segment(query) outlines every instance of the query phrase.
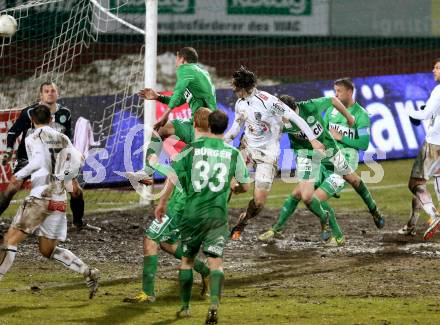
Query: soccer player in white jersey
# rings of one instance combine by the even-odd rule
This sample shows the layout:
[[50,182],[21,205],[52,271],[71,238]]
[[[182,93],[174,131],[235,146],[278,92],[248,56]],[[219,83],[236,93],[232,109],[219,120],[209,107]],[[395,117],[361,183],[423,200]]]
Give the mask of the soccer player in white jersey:
[[[425,141],[416,158],[413,165],[408,185],[409,189],[413,194],[411,215],[407,224],[397,232],[406,235],[415,235],[415,228],[422,208],[430,217],[428,229],[425,232],[423,238],[426,240],[430,239],[440,227],[440,216],[433,203],[432,198],[426,187],[427,180],[435,174],[436,163],[440,157],[440,85],[437,85],[433,90],[428,100],[424,109],[417,111],[413,110],[409,112],[410,119],[415,124],[420,124],[420,120],[430,120],[427,130]],[[435,81],[440,82],[440,57],[434,61],[433,73]]]
[[32,121],[35,126],[35,131],[26,137],[25,142],[27,154],[29,158],[28,164],[12,176],[20,181],[31,175],[32,188],[29,195],[24,201],[13,220],[4,240],[4,244],[0,248],[0,280],[12,266],[16,254],[18,245],[29,235],[34,234],[39,237],[39,249],[42,255],[49,259],[57,261],[72,270],[83,275],[89,288],[89,299],[93,298],[98,288],[99,271],[86,265],[83,261],[70,251],[57,246],[58,242],[66,240],[67,230],[66,208],[67,204],[66,187],[73,191],[72,179],[76,176],[83,161],[81,154],[74,148],[68,137],[50,127],[51,115],[50,108],[42,104],[33,109],[31,115]]
[[238,223],[231,231],[231,238],[235,240],[239,239],[249,219],[254,218],[263,209],[277,169],[277,163],[280,152],[280,141],[283,125],[283,119],[290,121],[298,126],[308,138],[314,149],[323,151],[325,149],[321,142],[316,140],[316,136],[304,120],[276,97],[266,92],[256,89],[257,78],[255,74],[243,67],[233,74],[232,87],[238,99],[235,105],[235,118],[232,126],[225,136],[225,142],[231,142],[245,126],[244,135],[242,139],[243,154],[246,162],[255,168],[255,183],[253,197],[249,202],[247,210],[240,215]]

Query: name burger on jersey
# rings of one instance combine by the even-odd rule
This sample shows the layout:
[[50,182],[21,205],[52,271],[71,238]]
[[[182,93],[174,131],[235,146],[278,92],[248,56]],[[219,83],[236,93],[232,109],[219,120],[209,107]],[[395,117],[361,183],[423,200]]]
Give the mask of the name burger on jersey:
[[230,160],[231,158],[232,153],[229,151],[219,150],[208,148],[202,147],[204,148],[195,148],[194,155],[197,156],[219,157],[221,158],[228,159]]

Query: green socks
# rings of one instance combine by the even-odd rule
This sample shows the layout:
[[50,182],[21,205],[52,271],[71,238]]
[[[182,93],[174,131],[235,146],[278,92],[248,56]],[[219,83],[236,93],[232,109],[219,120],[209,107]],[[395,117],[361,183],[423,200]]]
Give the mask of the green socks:
[[[194,264],[194,270],[200,274],[204,277],[205,277],[209,276],[210,272],[209,268],[207,267],[205,263],[204,263],[200,260],[196,258]],[[175,257],[180,260],[182,258],[183,254],[183,250],[181,245],[178,245],[174,254]]]
[[371,194],[363,181],[361,179],[359,186],[356,188],[354,188],[355,190],[363,200],[367,206],[370,212],[370,213],[375,211],[377,207],[376,203],[372,197]]
[[296,209],[298,204],[299,204],[300,200],[290,195],[289,196],[285,201],[281,209],[276,223],[272,228],[273,230],[278,232],[283,230],[286,223],[290,218],[293,214]]
[[189,304],[191,297],[191,293],[193,282],[193,273],[192,269],[180,269],[179,272],[180,295],[181,305],[185,308],[189,308]]
[[218,305],[220,301],[221,293],[223,285],[224,279],[224,275],[223,271],[217,270],[212,270],[210,274],[210,293],[211,305]]
[[322,208],[327,211],[329,212],[329,223],[332,233],[332,234],[334,237],[339,239],[339,238],[343,237],[343,234],[336,220],[334,211],[331,207],[328,202],[324,201],[322,201],[321,204]]
[[157,270],[157,266],[158,260],[157,255],[154,255],[150,256],[144,256],[143,269],[142,286],[144,293],[145,293],[150,296],[155,296],[155,288],[154,290],[155,282],[155,277]]
[[210,271],[208,267],[207,267],[205,263],[204,263],[200,260],[199,259],[195,259],[194,266],[194,270],[200,274],[204,277],[206,277],[210,275]]
[[327,211],[325,211],[322,207],[321,202],[316,196],[312,196],[312,198],[310,203],[308,206],[309,210],[317,216],[319,217],[321,224],[322,225],[327,223]]

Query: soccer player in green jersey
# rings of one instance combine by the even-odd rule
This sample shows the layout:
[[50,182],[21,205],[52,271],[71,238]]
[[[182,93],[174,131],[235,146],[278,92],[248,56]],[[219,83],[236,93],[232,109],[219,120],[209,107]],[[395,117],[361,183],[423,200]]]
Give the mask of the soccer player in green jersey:
[[[166,212],[160,224],[157,220],[153,221],[144,233],[143,247],[144,251],[142,285],[142,291],[132,298],[125,298],[124,302],[142,303],[143,302],[154,302],[156,299],[155,286],[155,278],[157,270],[158,260],[158,249],[159,247],[166,252],[174,256],[178,259],[182,259],[182,245],[177,244],[180,239],[179,223],[182,216],[185,205],[186,196],[183,190],[175,187],[168,202]],[[201,108],[194,114],[194,125],[196,138],[208,134],[209,130],[208,123],[208,117],[211,112],[208,108]],[[194,268],[202,277],[202,289],[200,294],[203,298],[207,292],[209,284],[209,269],[200,259],[195,259]],[[170,171],[156,163],[150,163],[156,170],[165,176]],[[151,156],[151,160],[155,157]]]
[[[341,114],[332,107],[328,108],[324,120],[332,135],[344,149],[344,153],[350,165],[354,167],[354,171],[357,167],[359,156],[358,151],[367,149],[369,144],[370,136],[370,119],[366,110],[353,100],[354,84],[350,78],[342,78],[334,81],[334,88],[336,97],[346,106],[348,111],[355,117],[355,125],[349,126]],[[356,173],[348,175],[344,175],[344,179],[351,185],[366,204],[373,218],[376,227],[380,229],[384,227],[385,219],[378,208],[376,203],[366,185]]]
[[[326,242],[329,238],[327,227],[328,221],[332,230],[331,244],[340,245],[344,244],[344,238],[335,218],[333,210],[326,201],[341,191],[344,186],[344,181],[340,175],[345,175],[354,172],[345,160],[339,146],[324,125],[322,114],[330,106],[334,106],[347,120],[349,125],[353,125],[355,121],[342,103],[335,97],[324,97],[296,103],[294,98],[284,94],[279,99],[288,106],[307,122],[319,141],[326,147],[325,157],[313,149],[304,133],[296,126],[285,124],[283,131],[288,133],[291,147],[296,155],[296,175],[301,181],[286,200],[281,210],[276,224],[266,232],[259,236],[259,240],[265,241],[279,234],[283,229],[286,222],[294,212],[301,199],[306,205],[320,220],[322,229],[321,238]],[[332,166],[332,171],[327,169],[321,164],[327,160]]]
[[[231,190],[231,181],[235,177],[233,191],[237,193],[247,191],[250,180],[245,164],[238,150],[225,143],[223,139],[223,134],[227,127],[228,121],[227,115],[221,111],[215,111],[209,115],[209,126],[211,134],[205,137],[201,137],[192,143],[186,146],[172,166],[175,171],[174,181],[182,186],[186,194],[186,203],[180,227],[183,249],[183,256],[179,272],[180,294],[182,309],[177,313],[177,317],[188,317],[193,279],[193,267],[195,258],[201,247],[207,257],[210,270],[210,290],[211,304],[209,308],[206,324],[217,324],[217,315],[224,275],[222,266],[223,252],[229,235],[228,226],[228,197]],[[156,217],[160,223],[166,210],[168,198],[174,186],[167,186],[165,193],[161,198],[155,212]]]
[[[150,88],[145,88],[138,93],[141,98],[148,100],[157,100],[168,105],[168,109],[154,126],[154,130],[158,132],[161,139],[174,135],[180,140],[188,144],[194,140],[194,130],[192,120],[184,120],[176,119],[172,121],[168,121],[169,115],[173,109],[187,102],[192,112],[192,117],[200,107],[205,107],[213,110],[217,110],[215,89],[208,72],[201,67],[198,63],[198,55],[196,50],[191,47],[184,47],[177,52],[176,59],[176,84],[171,97],[162,95]],[[160,153],[160,139],[153,136],[147,154],[156,153]]]

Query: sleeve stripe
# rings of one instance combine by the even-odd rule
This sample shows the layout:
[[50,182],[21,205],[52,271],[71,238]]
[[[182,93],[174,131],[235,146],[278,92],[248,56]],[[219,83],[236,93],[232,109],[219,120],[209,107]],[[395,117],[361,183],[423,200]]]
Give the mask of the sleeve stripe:
[[361,136],[369,135],[370,133],[369,128],[367,127],[363,128],[358,129],[358,135]]

